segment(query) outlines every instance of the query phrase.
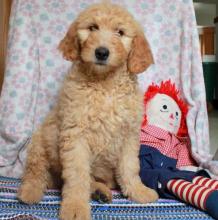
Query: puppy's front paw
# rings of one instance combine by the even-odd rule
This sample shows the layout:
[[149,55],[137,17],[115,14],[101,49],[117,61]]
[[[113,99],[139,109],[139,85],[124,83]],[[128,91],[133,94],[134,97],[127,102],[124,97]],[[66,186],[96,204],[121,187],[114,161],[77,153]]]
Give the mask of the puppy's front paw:
[[23,183],[18,190],[18,197],[21,201],[25,203],[30,204],[38,203],[42,198],[44,193],[42,188],[39,187],[41,186],[34,186],[34,184],[28,183]]
[[155,202],[159,197],[156,191],[147,187],[142,184],[136,184],[138,185],[134,185],[134,186],[128,194],[128,195],[130,199],[140,203],[146,203]]
[[72,201],[74,202],[63,201],[61,205],[60,215],[60,219],[63,220],[90,220],[91,218],[90,207],[88,203],[87,204],[80,201]]

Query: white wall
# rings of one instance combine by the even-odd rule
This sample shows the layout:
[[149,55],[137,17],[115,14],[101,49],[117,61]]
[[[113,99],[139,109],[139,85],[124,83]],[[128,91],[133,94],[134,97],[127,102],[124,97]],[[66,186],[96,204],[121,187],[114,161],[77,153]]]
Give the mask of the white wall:
[[200,26],[214,26],[214,19],[216,16],[216,8],[218,4],[217,5],[215,4],[201,3],[197,2],[199,3],[194,3],[195,12],[196,14],[197,24]]
[[200,2],[204,3],[217,4],[217,0],[193,0],[193,2]]
[[[217,15],[218,17],[218,0],[193,0],[194,4],[196,16],[197,24],[200,26],[214,26],[214,19]],[[217,22],[216,26],[215,45],[216,60],[218,63],[218,24]]]

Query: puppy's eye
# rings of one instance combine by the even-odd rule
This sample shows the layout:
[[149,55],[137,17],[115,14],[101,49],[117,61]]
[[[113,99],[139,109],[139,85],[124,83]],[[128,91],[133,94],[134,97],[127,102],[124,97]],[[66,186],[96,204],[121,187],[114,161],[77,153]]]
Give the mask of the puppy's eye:
[[125,34],[123,30],[119,29],[118,28],[117,33],[119,36],[123,36]]
[[99,30],[99,28],[97,24],[93,24],[88,27],[88,28],[90,31],[94,31]]

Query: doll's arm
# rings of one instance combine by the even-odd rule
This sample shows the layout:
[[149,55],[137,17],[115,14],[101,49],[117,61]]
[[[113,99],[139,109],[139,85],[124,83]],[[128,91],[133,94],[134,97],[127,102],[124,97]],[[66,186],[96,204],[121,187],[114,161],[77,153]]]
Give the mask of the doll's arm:
[[189,145],[188,146],[187,142],[180,142],[179,146],[178,144],[177,147],[178,151],[177,152],[177,168],[182,169],[188,170],[189,169],[193,169],[195,166],[197,169],[197,165],[192,156],[191,153]]

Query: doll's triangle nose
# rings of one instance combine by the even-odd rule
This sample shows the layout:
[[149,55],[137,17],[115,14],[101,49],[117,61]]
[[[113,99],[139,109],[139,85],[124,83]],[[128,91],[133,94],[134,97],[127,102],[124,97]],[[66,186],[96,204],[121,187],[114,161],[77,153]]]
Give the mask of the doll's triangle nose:
[[174,119],[174,117],[173,113],[171,113],[170,118],[170,119]]

